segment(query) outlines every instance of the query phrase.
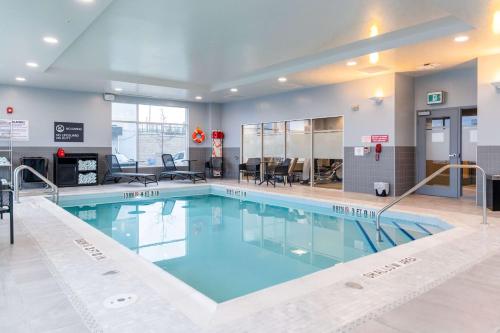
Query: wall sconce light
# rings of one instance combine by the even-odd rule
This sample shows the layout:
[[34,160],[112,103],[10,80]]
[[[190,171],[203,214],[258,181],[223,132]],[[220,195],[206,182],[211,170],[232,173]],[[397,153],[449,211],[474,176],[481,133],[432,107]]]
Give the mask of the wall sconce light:
[[375,96],[368,98],[373,101],[375,104],[380,105],[383,101],[383,96]]
[[500,81],[495,81],[497,82],[491,82],[491,85],[495,87],[497,92],[500,93]]

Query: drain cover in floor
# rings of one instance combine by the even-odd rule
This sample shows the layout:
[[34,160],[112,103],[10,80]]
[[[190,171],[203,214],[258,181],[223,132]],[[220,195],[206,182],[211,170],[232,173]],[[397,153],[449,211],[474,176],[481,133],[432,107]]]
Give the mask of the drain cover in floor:
[[111,296],[105,299],[103,303],[106,308],[114,309],[115,308],[120,308],[125,307],[132,304],[136,302],[137,298],[137,295],[133,294],[120,294],[112,296]]

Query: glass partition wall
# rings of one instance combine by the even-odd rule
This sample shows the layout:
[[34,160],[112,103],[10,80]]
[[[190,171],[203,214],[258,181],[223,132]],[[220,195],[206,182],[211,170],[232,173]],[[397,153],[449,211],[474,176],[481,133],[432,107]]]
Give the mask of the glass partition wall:
[[246,162],[249,158],[261,158],[265,163],[266,167],[270,169],[286,158],[290,159],[290,170],[291,176],[289,180],[296,184],[336,189],[342,189],[343,153],[343,136],[344,122],[342,116],[321,118],[295,120],[246,125],[242,125],[242,145],[241,149],[242,163]]
[[262,124],[252,124],[250,125],[243,125],[242,128],[242,155],[241,153],[242,159],[246,162],[250,158],[260,158],[262,154],[262,141],[261,130]]
[[342,189],[343,144],[343,117],[330,117],[328,118],[313,119],[313,131],[314,185],[320,187],[329,188]]

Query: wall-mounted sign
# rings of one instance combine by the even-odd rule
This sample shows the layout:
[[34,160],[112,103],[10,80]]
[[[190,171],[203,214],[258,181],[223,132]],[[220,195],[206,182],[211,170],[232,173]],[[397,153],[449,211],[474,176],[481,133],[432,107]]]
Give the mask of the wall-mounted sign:
[[[12,141],[29,141],[29,121],[25,120],[18,120],[0,119],[0,138],[4,139],[8,139],[12,136]],[[10,127],[12,122],[12,128]]]
[[374,143],[385,143],[389,142],[389,135],[372,135],[371,138],[371,142]]
[[84,142],[84,123],[59,122],[54,122],[54,142]]
[[435,92],[431,92],[427,93],[427,105],[436,105],[443,104],[445,103],[445,99],[446,93],[443,91],[433,91]]
[[418,111],[417,114],[419,116],[427,116],[431,115],[431,111],[425,110],[423,111]]

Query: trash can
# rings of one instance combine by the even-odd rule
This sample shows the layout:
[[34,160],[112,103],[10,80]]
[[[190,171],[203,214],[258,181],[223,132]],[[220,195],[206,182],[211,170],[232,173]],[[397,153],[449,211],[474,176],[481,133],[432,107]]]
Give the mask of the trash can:
[[490,210],[495,211],[500,211],[500,175],[487,175],[487,184],[486,188],[487,202],[487,206]]
[[389,183],[385,182],[375,182],[374,185],[375,192],[376,196],[385,197],[389,195],[390,185]]

